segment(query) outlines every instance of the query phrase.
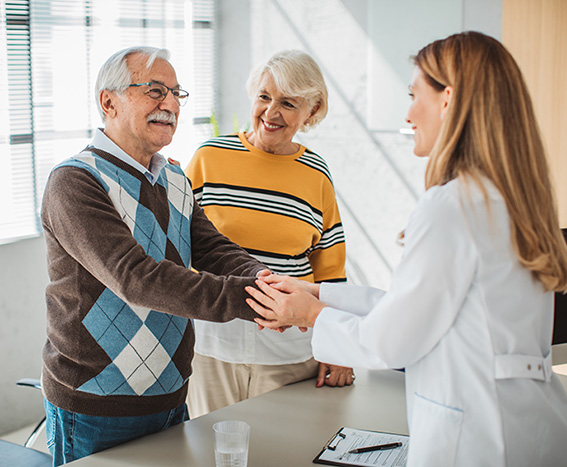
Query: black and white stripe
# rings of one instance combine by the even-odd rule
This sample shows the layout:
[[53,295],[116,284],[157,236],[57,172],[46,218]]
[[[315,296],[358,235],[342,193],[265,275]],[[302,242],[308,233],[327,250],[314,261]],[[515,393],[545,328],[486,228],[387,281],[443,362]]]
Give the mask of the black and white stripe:
[[301,277],[309,275],[313,273],[307,254],[297,255],[299,256],[284,255],[275,253],[256,250],[246,249],[249,254],[261,262],[273,272],[279,274],[295,277]]
[[322,212],[300,198],[280,192],[254,188],[212,183],[206,183],[201,187],[195,190],[195,198],[202,207],[215,205],[219,206],[234,207],[254,210],[271,213],[294,218],[310,224],[321,233],[323,232],[323,221]]
[[215,147],[225,149],[241,151],[249,151],[242,143],[238,135],[230,135],[222,136],[208,140],[199,147]]
[[315,153],[307,149],[306,149],[303,155],[299,157],[296,161],[301,163],[321,172],[328,178],[331,183],[333,183],[332,177],[329,169],[325,161],[322,157]]
[[312,250],[319,249],[326,249],[338,244],[345,243],[344,229],[343,228],[342,223],[338,223],[325,231],[324,231],[319,242],[313,246]]

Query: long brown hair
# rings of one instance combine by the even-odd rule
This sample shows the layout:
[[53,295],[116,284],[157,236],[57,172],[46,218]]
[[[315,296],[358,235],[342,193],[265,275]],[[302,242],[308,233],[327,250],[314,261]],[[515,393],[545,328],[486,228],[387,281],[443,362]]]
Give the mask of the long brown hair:
[[469,176],[482,187],[481,177],[489,178],[505,199],[511,222],[511,242],[520,263],[534,274],[547,290],[567,291],[567,248],[559,227],[556,203],[553,191],[544,147],[529,94],[521,72],[511,55],[499,41],[478,32],[464,32],[432,43],[423,48],[413,60],[435,89],[453,88],[451,99],[439,135],[431,152],[425,178],[426,189],[436,185],[442,185],[457,177]]

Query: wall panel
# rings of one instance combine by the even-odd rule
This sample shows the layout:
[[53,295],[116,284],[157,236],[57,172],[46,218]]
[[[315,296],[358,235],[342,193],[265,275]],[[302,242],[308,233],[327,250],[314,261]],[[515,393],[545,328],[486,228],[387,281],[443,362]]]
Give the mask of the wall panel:
[[502,41],[517,60],[523,72],[533,99],[538,119],[547,148],[558,200],[561,227],[567,227],[567,0],[503,0],[503,10]]

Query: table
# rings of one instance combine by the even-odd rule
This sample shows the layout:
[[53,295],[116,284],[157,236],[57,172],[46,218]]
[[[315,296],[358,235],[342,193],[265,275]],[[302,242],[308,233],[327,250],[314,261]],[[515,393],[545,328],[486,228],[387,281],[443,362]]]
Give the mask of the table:
[[[342,388],[315,388],[315,379],[290,385],[202,416],[162,432],[145,437],[73,462],[73,466],[83,467],[166,466],[215,467],[212,426],[216,421],[233,419],[244,420],[250,424],[251,432],[248,467],[313,467],[312,460],[336,431],[343,426],[404,434],[408,434],[406,415],[404,373],[393,371],[375,371],[355,369],[357,377],[354,386]],[[567,376],[558,375],[563,385],[567,390]]]
[[233,419],[247,421],[251,427],[248,467],[313,467],[312,460],[329,439],[343,426],[380,431],[408,434],[406,415],[404,373],[391,370],[385,371],[375,371],[356,369],[356,382],[351,387],[337,388],[316,388],[314,379],[287,386],[210,413],[169,429],[75,461],[72,465],[77,467],[102,466],[176,466],[215,467],[214,458],[212,425],[217,421]]

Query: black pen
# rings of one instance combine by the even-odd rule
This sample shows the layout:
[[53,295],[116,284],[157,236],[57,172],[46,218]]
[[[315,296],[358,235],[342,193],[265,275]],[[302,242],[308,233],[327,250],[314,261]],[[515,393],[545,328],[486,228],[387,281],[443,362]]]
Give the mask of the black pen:
[[385,450],[394,449],[398,447],[402,446],[402,442],[395,442],[393,443],[383,444],[379,445],[364,447],[354,449],[350,451],[347,452],[351,453],[361,453],[380,450]]

